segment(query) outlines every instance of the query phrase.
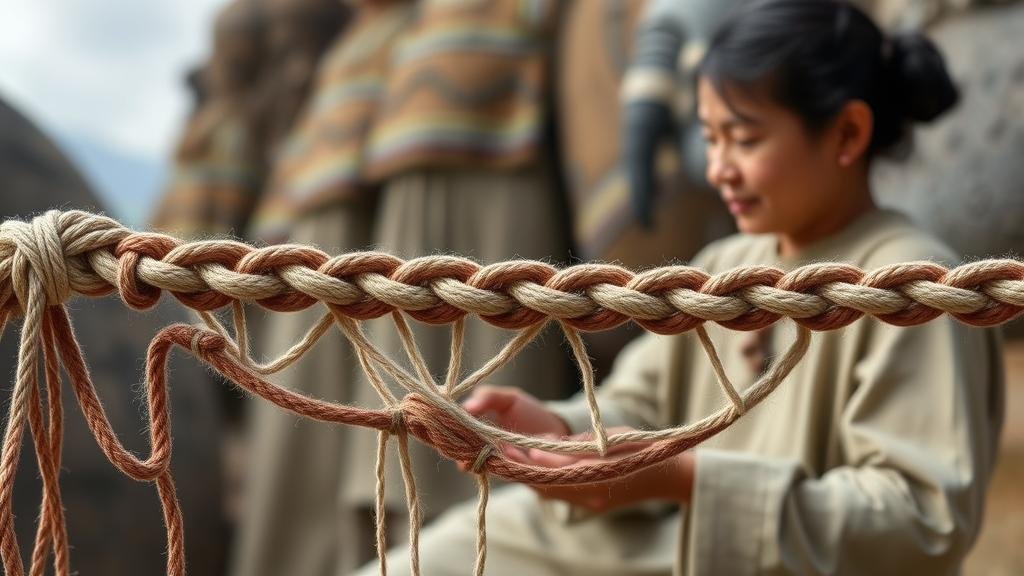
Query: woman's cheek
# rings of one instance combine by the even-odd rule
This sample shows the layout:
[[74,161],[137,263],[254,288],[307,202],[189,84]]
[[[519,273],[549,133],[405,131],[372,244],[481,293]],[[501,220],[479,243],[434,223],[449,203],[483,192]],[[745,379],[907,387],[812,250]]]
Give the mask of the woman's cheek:
[[756,227],[748,232],[762,233],[773,232],[779,216],[778,209],[786,204],[785,200],[786,190],[785,171],[780,164],[781,158],[776,157],[770,148],[751,155],[744,170],[744,183],[743,187],[747,193],[755,196],[759,202],[759,206],[750,219],[750,226]]

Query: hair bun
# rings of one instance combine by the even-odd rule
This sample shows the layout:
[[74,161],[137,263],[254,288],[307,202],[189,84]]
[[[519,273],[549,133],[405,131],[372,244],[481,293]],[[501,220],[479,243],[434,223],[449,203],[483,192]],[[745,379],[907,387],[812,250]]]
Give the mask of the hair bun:
[[944,58],[933,42],[921,34],[912,32],[898,34],[892,37],[889,42],[888,67],[890,71],[895,96],[894,100],[898,103],[904,117],[919,122],[930,122],[955,105],[959,99],[959,92],[948,72]]

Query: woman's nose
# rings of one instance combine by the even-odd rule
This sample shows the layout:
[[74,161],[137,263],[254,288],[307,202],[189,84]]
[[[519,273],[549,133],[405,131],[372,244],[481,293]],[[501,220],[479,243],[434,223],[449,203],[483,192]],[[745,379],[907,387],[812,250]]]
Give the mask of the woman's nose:
[[708,183],[712,186],[718,188],[727,184],[734,184],[738,173],[735,167],[721,148],[721,147],[708,147],[706,176]]

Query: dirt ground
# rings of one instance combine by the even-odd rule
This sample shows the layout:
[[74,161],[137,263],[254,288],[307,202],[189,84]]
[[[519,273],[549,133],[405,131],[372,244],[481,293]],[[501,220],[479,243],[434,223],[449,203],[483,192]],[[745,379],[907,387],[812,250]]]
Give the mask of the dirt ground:
[[1024,481],[1024,339],[1007,343],[1006,350],[1007,386],[1007,404],[1000,458],[990,490],[986,512],[987,516],[980,538],[968,559],[965,573],[969,576],[1018,576],[1024,574]]

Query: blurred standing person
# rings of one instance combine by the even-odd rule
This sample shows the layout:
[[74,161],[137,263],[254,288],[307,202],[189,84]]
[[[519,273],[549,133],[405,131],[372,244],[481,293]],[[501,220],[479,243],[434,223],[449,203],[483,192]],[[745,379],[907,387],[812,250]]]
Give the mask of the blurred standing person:
[[257,93],[264,63],[266,23],[265,14],[258,0],[234,0],[219,13],[214,24],[212,53],[209,63],[197,74],[190,74],[188,80],[193,93],[197,94],[197,109],[191,114],[175,152],[175,163],[170,183],[151,220],[151,227],[186,237],[231,233],[239,235],[260,193],[264,170],[252,130],[257,111]]
[[256,120],[259,130],[257,135],[267,165],[271,167],[281,145],[291,133],[302,110],[311,95],[317,68],[322,58],[343,31],[350,20],[352,9],[344,2],[337,0],[261,0],[266,4],[267,18],[267,35],[266,74],[261,76],[258,107],[260,114]]
[[[374,187],[366,182],[362,175],[367,135],[377,115],[394,42],[415,14],[413,2],[366,0],[352,4],[353,19],[347,30],[332,43],[316,71],[312,94],[276,159],[268,191],[254,215],[252,230],[255,236],[268,242],[288,241],[316,245],[333,255],[370,246],[375,203]],[[366,521],[351,509],[337,506],[348,428],[304,420],[267,403],[255,401],[250,404],[249,425],[251,432],[243,519],[233,554],[230,574],[238,576],[325,576],[357,565],[373,554],[372,533],[358,528]],[[341,337],[332,331],[295,366],[275,377],[277,382],[295,391],[338,402],[352,403],[359,369],[356,358]],[[257,349],[267,356],[278,354],[302,336],[324,311],[318,306],[299,312],[270,314],[261,324]],[[360,461],[358,468],[367,473],[370,468]]]
[[[203,98],[196,112],[192,115],[179,148],[174,177],[153,220],[153,226],[186,237],[230,234],[239,237],[256,237],[255,212],[266,196],[275,158],[308,99],[319,61],[346,25],[351,9],[337,0],[238,0],[225,7],[215,25],[213,55],[196,82],[189,80]],[[274,443],[258,432],[250,454],[241,441],[243,403],[235,392],[223,386],[222,415],[227,424],[224,437],[227,484],[227,517],[235,522],[237,532],[233,557],[268,566],[266,573],[246,566],[240,574],[296,573],[277,569],[263,555],[276,551],[289,562],[307,552],[296,541],[306,536],[294,526],[287,526],[287,516],[280,521],[282,532],[272,532],[280,519],[263,516],[259,511],[276,509],[273,503],[293,496],[275,481],[281,476],[262,472],[268,461],[273,463],[277,448],[295,449],[284,440]],[[258,347],[262,331],[253,331]],[[269,437],[276,432],[271,423]],[[255,418],[255,428],[262,424]]]
[[[562,262],[568,255],[568,231],[553,138],[551,62],[560,6],[556,2],[531,0],[424,0],[418,3],[417,21],[396,47],[380,120],[375,124],[367,159],[367,175],[382,186],[374,240],[378,249],[406,258],[451,251],[485,264],[517,257]],[[565,397],[570,391],[571,371],[557,331],[547,332],[547,345],[530,347],[516,361],[489,379],[494,384],[520,383],[546,398]],[[414,443],[411,454],[425,521],[476,492],[475,483],[431,450]],[[343,499],[352,506],[373,509],[375,484],[366,462],[376,451],[376,435],[359,429],[344,472]],[[479,367],[497,352],[511,333],[487,325],[476,318],[467,318],[463,362],[464,375]],[[413,322],[412,328],[433,376],[442,378],[449,359],[450,329]],[[369,323],[372,340],[393,358],[406,358],[401,343],[389,317]],[[405,500],[400,481],[386,485],[391,526],[404,526]],[[376,406],[380,402],[367,382],[358,388],[357,405]],[[389,453],[389,478],[401,478],[396,459]]]
[[319,59],[348,20],[349,8],[334,0],[235,0],[220,13],[215,24],[213,52],[209,64],[189,74],[187,80],[197,104],[177,149],[175,170],[170,184],[152,220],[153,227],[189,237],[230,234],[245,238],[249,221],[264,192],[274,156],[291,129],[310,92],[312,80]]

